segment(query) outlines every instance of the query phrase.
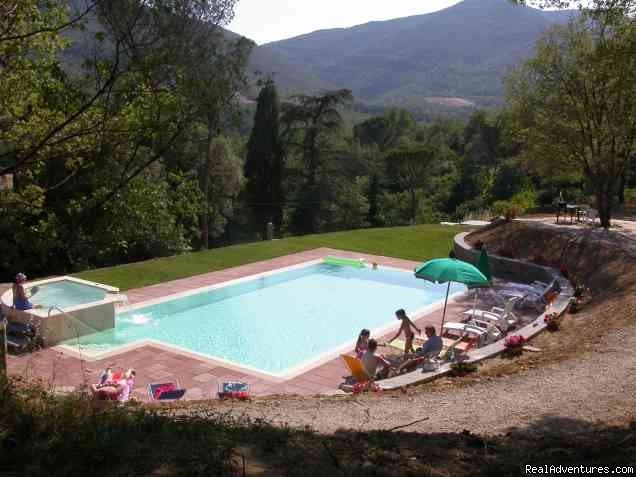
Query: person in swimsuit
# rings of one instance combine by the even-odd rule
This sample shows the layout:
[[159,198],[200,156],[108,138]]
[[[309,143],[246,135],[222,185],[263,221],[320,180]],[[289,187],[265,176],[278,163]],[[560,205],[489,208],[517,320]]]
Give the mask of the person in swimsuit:
[[370,335],[370,331],[368,329],[364,329],[360,332],[355,348],[356,357],[361,358],[367,352],[368,348],[368,343]]
[[413,329],[417,330],[418,334],[421,334],[421,330],[415,325],[405,313],[404,309],[400,309],[395,312],[396,318],[402,321],[401,325],[396,335],[386,343],[389,343],[398,338],[403,332],[405,337],[405,346],[404,353],[405,355],[416,352],[413,347],[413,342],[415,335]]
[[113,373],[109,367],[100,378],[100,383],[90,387],[94,399],[99,400],[115,400],[125,402],[129,400],[135,382],[136,374],[135,369],[130,369],[123,373]]
[[15,278],[12,289],[13,293],[13,305],[15,309],[23,311],[28,310],[34,308],[39,308],[39,305],[33,305],[29,300],[37,290],[35,286],[30,296],[28,296],[25,290],[24,285],[27,279],[26,275],[23,273],[18,273]]

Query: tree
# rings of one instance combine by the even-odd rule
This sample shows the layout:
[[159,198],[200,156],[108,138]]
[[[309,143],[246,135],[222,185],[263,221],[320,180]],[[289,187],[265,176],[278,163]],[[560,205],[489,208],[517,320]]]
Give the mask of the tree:
[[[204,202],[200,219],[201,245],[204,249],[209,247],[209,171],[212,167],[212,142],[220,133],[222,125],[236,105],[238,92],[245,84],[245,66],[253,43],[241,37],[234,41],[226,38],[220,26],[231,20],[236,0],[179,0],[153,0],[148,9],[145,1],[137,0],[115,0],[101,10],[112,35],[121,39],[133,63],[144,65],[146,74],[153,86],[157,85],[161,90],[172,92],[181,109],[171,113],[172,122],[182,125],[182,134],[188,128],[202,126],[203,137],[196,140],[203,144],[202,155],[198,168],[200,184]],[[145,27],[131,30],[126,26],[141,16]]]
[[344,89],[326,92],[316,96],[301,95],[293,97],[291,102],[284,104],[281,121],[284,126],[283,137],[283,143],[288,151],[298,151],[302,167],[298,172],[302,182],[296,198],[296,205],[292,214],[291,225],[292,230],[301,233],[317,233],[320,227],[320,218],[322,198],[320,179],[321,170],[328,155],[328,143],[331,135],[343,128],[343,120],[338,108],[352,99],[351,91]]
[[408,142],[415,133],[416,127],[416,123],[411,113],[402,109],[393,109],[383,115],[371,118],[359,124],[354,127],[354,136],[359,140],[361,144],[367,146],[372,144],[377,145],[380,151],[386,151],[390,149],[397,148],[401,142]]
[[634,157],[636,144],[636,28],[633,18],[608,14],[604,16],[593,15],[571,20],[567,26],[554,28],[538,45],[536,57],[529,60],[515,71],[509,79],[508,100],[519,122],[526,152],[544,173],[553,175],[561,172],[580,171],[594,191],[602,227],[610,227],[613,201],[619,189],[619,183]]
[[283,184],[283,153],[281,145],[279,121],[280,111],[278,95],[274,82],[269,79],[259,93],[252,131],[247,146],[247,159],[245,164],[246,188],[246,195],[254,229],[260,231],[262,237],[266,237],[266,224],[271,221],[278,231],[282,223],[284,201]]
[[371,177],[368,190],[368,200],[369,208],[367,220],[371,227],[377,227],[381,225],[379,208],[380,192],[379,178],[377,173],[374,173]]
[[636,1],[632,0],[592,0],[588,1],[574,0],[508,0],[512,3],[519,5],[527,5],[536,6],[542,8],[558,8],[562,9],[569,8],[576,8],[594,16],[618,15],[620,17],[624,17],[633,16],[636,11]]
[[436,152],[432,147],[425,145],[404,147],[389,152],[386,159],[387,167],[387,176],[399,190],[408,192],[410,199],[410,218],[413,225],[416,221],[418,207],[417,198],[417,191],[424,187],[430,177],[435,174],[434,164]]
[[208,172],[209,178],[207,182],[209,190],[203,192],[209,198],[210,236],[215,239],[224,233],[226,225],[234,213],[234,204],[243,186],[244,181],[243,170],[243,164],[240,158],[233,149],[231,143],[225,138],[220,136],[213,139],[210,145],[210,159]]
[[[211,128],[216,136],[236,96],[238,78],[242,77],[244,64],[233,45],[227,43],[219,26],[230,20],[235,0],[85,0],[61,1],[10,0],[0,3],[0,161],[0,172],[15,173],[14,190],[0,194],[0,210],[7,211],[5,225],[16,231],[0,243],[5,259],[0,264],[2,274],[22,263],[34,271],[57,272],[187,250],[192,241],[192,216],[200,211],[202,199],[191,171],[209,158],[209,142],[201,146],[201,110],[220,120]],[[157,208],[153,219],[152,204]]]

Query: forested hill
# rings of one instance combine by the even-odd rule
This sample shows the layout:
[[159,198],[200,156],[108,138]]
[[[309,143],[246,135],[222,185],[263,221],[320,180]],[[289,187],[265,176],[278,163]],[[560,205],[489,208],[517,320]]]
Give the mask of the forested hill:
[[552,24],[565,21],[571,13],[539,10],[512,6],[507,0],[466,0],[454,6],[438,12],[381,22],[375,22],[344,29],[321,30],[297,37],[260,46],[252,53],[252,67],[266,73],[274,72],[277,81],[284,91],[304,91],[326,86],[351,88],[356,97],[366,102],[403,105],[426,101],[438,101],[442,98],[462,98],[481,105],[488,105],[501,99],[504,92],[502,79],[510,67],[531,54],[536,41]]

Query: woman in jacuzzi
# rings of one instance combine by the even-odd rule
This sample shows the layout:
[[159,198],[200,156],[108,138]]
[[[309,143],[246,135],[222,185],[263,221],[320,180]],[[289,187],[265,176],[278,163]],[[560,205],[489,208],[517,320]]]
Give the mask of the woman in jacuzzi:
[[28,297],[23,284],[27,281],[27,276],[23,273],[18,273],[15,278],[12,289],[13,293],[13,305],[15,309],[23,311],[28,310],[34,308],[39,308],[41,305],[33,305],[29,300],[37,291],[37,287],[33,287],[29,296]]

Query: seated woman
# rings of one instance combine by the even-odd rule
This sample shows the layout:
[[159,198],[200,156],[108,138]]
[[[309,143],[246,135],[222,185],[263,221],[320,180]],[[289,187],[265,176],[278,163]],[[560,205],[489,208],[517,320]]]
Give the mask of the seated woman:
[[368,348],[368,343],[370,335],[370,331],[368,329],[364,329],[360,332],[355,348],[356,357],[361,358],[367,352]]
[[112,373],[109,368],[103,374],[99,384],[91,385],[91,389],[94,399],[99,400],[114,400],[122,402],[128,401],[134,385],[136,373],[133,369],[129,369],[126,373]]
[[28,297],[24,287],[24,283],[26,283],[27,278],[24,273],[18,273],[15,278],[12,289],[13,295],[13,307],[18,310],[25,311],[34,308],[39,308],[41,305],[33,305],[29,300],[37,290],[36,286]]
[[423,347],[419,348],[416,352],[416,357],[405,361],[398,369],[398,373],[408,372],[415,369],[419,365],[437,356],[443,350],[443,341],[441,337],[436,335],[436,329],[432,326],[425,326],[425,333],[428,338]]

